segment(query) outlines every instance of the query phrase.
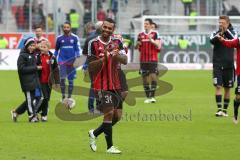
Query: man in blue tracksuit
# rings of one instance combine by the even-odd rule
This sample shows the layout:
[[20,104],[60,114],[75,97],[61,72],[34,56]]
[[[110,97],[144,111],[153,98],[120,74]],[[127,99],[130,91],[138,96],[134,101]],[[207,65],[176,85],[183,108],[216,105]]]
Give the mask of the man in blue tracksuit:
[[[55,53],[54,54],[57,59],[59,65],[60,73],[60,83],[62,95],[62,99],[63,101],[67,98],[71,98],[74,83],[73,82],[76,77],[76,70],[73,65],[73,64],[76,59],[76,58],[80,57],[81,51],[79,37],[71,32],[71,25],[68,21],[63,24],[63,32],[64,34],[57,37]],[[65,91],[65,79],[67,78],[69,83],[68,90],[68,94],[66,98]]]

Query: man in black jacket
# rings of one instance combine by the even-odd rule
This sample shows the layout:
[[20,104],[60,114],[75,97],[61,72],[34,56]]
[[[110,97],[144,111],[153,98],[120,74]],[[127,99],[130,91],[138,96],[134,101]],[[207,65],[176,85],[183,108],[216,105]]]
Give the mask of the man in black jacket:
[[36,47],[35,41],[33,38],[29,38],[25,41],[24,45],[24,49],[22,49],[17,61],[18,73],[21,86],[23,92],[24,92],[26,100],[15,110],[11,112],[13,121],[16,122],[17,120],[17,116],[24,113],[26,109],[28,110],[29,120],[29,122],[37,122],[38,120],[36,114],[36,110],[35,106],[33,102],[35,95],[35,90],[36,88],[40,88],[40,84],[38,74],[38,70],[41,70],[42,68],[41,66],[37,66],[36,64],[36,60],[34,54],[33,54]]
[[[237,38],[237,35],[233,28],[231,24],[228,16],[220,16],[219,19],[219,30],[211,34],[210,41],[213,45],[214,46],[213,51],[213,82],[216,89],[215,92],[215,96],[218,109],[218,110],[215,115],[218,116],[222,116],[226,117],[228,116],[227,111],[230,99],[230,88],[232,88],[234,84],[234,49],[230,48],[228,48],[222,45],[218,38],[218,36],[222,36],[226,39],[232,39]],[[224,100],[223,109],[222,107],[222,87],[224,87]]]

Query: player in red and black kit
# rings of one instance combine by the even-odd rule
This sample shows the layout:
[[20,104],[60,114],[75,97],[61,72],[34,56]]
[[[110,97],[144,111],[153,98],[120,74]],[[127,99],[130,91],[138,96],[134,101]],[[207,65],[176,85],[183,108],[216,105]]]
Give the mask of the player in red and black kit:
[[140,72],[142,75],[144,88],[147,98],[144,102],[145,103],[155,103],[156,99],[154,98],[157,85],[158,63],[158,53],[160,52],[161,44],[160,40],[156,31],[152,31],[151,28],[151,24],[153,23],[152,19],[145,19],[144,24],[144,26],[145,32],[141,32],[138,36],[137,44],[135,48],[139,50],[140,54]]
[[89,42],[88,55],[89,67],[89,71],[93,78],[95,96],[97,100],[97,108],[102,111],[104,115],[103,122],[97,129],[89,131],[90,145],[91,149],[95,152],[97,149],[96,142],[96,138],[102,133],[104,133],[107,144],[107,153],[116,154],[122,153],[117,148],[113,146],[112,137],[112,127],[114,123],[115,125],[114,119],[119,115],[113,110],[119,107],[119,103],[122,97],[120,92],[121,86],[119,77],[118,68],[119,63],[123,64],[127,64],[127,56],[124,54],[122,54],[121,47],[118,46],[121,42],[120,40],[113,37],[112,35],[114,31],[115,27],[115,22],[111,19],[108,18],[103,22],[101,35],[95,38]]
[[227,40],[222,37],[223,36],[218,36],[218,38],[223,45],[230,48],[237,48],[237,58],[236,63],[237,69],[236,67],[237,83],[237,87],[235,89],[235,96],[236,94],[234,101],[234,115],[233,122],[237,124],[238,122],[238,111],[240,104],[240,42],[239,38],[231,40]]

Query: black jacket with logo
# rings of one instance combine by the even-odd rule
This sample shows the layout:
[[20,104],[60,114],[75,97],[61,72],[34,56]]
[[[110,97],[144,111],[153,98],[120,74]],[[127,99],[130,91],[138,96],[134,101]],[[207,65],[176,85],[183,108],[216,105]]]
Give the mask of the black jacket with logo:
[[[234,49],[232,48],[228,48],[224,46],[223,45],[218,39],[216,36],[222,32],[219,30],[214,32],[213,32],[210,38],[210,41],[213,45],[214,46],[213,51],[213,68],[219,67],[222,68],[234,68]],[[226,39],[230,40],[231,39],[237,38],[237,35],[233,28],[231,24],[230,25],[227,30],[227,31],[224,32],[222,36]]]
[[34,54],[30,54],[26,49],[22,49],[19,55],[17,62],[18,73],[22,90],[23,91],[31,91],[37,88],[38,87],[40,87],[40,84],[38,75],[38,71],[36,63],[36,60]]

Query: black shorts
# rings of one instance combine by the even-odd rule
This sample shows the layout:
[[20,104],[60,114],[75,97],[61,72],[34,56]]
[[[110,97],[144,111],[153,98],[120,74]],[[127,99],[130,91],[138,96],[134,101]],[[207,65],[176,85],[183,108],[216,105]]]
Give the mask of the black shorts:
[[234,68],[226,68],[224,69],[219,67],[215,67],[214,69],[213,67],[213,82],[214,86],[220,86],[228,88],[232,88],[234,86],[235,76],[235,72]]
[[147,76],[151,73],[155,73],[158,74],[158,62],[141,62],[140,65],[140,74],[144,75],[142,76]]
[[235,93],[236,95],[240,95],[240,76],[237,76],[237,85],[235,89]]
[[122,71],[124,70],[118,69],[119,79],[120,79],[121,91],[122,92],[128,91],[128,86],[125,73]]
[[96,102],[97,108],[98,110],[102,111],[104,107],[113,107],[117,109],[122,109],[122,104],[121,106],[122,102],[121,104],[122,101],[121,92],[117,90],[116,91],[112,90],[108,91],[101,90],[99,91],[95,91]]

